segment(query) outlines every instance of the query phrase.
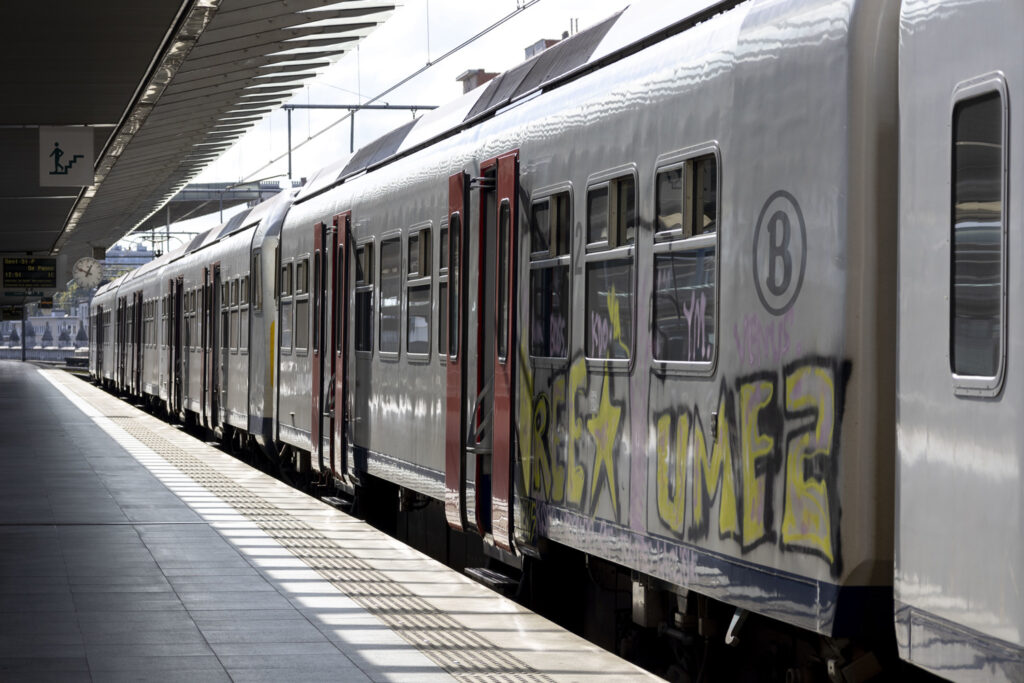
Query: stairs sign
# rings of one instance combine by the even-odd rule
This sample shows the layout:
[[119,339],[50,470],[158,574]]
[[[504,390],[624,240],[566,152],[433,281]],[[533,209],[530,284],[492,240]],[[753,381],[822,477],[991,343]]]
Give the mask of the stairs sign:
[[40,127],[39,172],[39,186],[91,186],[94,182],[93,129],[85,126],[73,127]]

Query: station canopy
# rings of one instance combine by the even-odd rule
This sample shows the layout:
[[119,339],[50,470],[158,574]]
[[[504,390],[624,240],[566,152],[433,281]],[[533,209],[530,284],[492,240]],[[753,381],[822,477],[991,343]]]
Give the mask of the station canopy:
[[271,110],[348,51],[393,13],[394,2],[366,0],[108,0],[98,2],[61,1],[6,3],[0,38],[0,151],[0,255],[59,257],[59,270],[68,271],[70,260],[110,246],[156,212],[204,168]]

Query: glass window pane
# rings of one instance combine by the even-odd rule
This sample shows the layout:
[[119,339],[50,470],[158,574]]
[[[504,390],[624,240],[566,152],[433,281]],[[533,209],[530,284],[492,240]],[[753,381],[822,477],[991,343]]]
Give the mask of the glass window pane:
[[683,194],[682,190],[683,176],[683,170],[681,167],[662,172],[657,175],[657,218],[655,228],[656,232],[676,230],[681,229],[683,217]]
[[587,239],[588,243],[606,242],[608,238],[608,190],[607,185],[589,190],[587,202]]
[[408,251],[408,263],[407,267],[408,277],[413,278],[418,276],[420,272],[419,267],[419,245],[420,237],[418,232],[414,232],[409,234],[407,253]]
[[372,351],[373,330],[372,326],[373,312],[373,292],[372,287],[356,291],[355,299],[355,327],[354,334],[355,350],[360,351]]
[[499,359],[506,359],[508,351],[509,321],[509,294],[508,290],[509,270],[509,241],[510,205],[508,200],[503,200],[499,210],[498,233],[498,271],[496,275],[498,289],[497,296],[498,300],[497,311],[498,317],[496,335],[497,352]]
[[541,357],[568,358],[569,280],[569,265],[531,270],[530,277],[530,351],[532,356]]
[[533,253],[542,253],[547,256],[550,251],[550,216],[549,201],[546,199],[532,204],[531,225],[531,240],[530,251]]
[[715,247],[710,247],[686,252],[655,254],[655,273],[653,350],[656,360],[709,362],[713,357],[715,338]]
[[401,278],[401,242],[398,238],[381,242],[380,274],[379,349],[384,352],[398,352],[400,340]]
[[570,195],[567,191],[551,197],[553,223],[555,235],[553,239],[557,242],[556,247],[556,255],[568,255],[570,251],[571,231]]
[[439,240],[440,248],[440,259],[439,268],[443,270],[448,267],[449,260],[448,259],[449,246],[448,237],[448,228],[445,226],[440,229],[440,236]]
[[998,372],[1001,350],[1002,328],[1002,219],[1003,191],[1002,102],[997,93],[960,103],[954,111],[953,177],[952,276],[951,316],[952,328],[951,359],[954,373],[962,375],[993,377]]
[[309,325],[309,309],[310,303],[308,298],[296,301],[295,306],[295,349],[308,349],[310,332]]
[[430,352],[430,336],[431,290],[430,284],[408,288],[407,321],[407,349],[408,353],[426,354]]
[[292,314],[292,303],[290,302],[283,302],[281,306],[281,348],[283,352],[290,352],[293,340],[292,333],[292,327],[293,323]]
[[308,260],[304,260],[296,263],[295,289],[295,293],[300,294],[308,291]]
[[615,216],[616,244],[620,245],[632,243],[635,238],[635,181],[631,175],[618,180],[614,183],[616,190],[616,209]]
[[450,221],[451,230],[450,249],[450,266],[449,277],[450,287],[449,294],[450,298],[448,310],[448,353],[453,358],[457,357],[459,350],[460,298],[460,292],[461,220],[458,214],[452,214]]
[[712,233],[717,231],[717,163],[715,155],[708,155],[694,160],[692,166],[693,188],[693,210],[692,235]]
[[628,359],[631,355],[632,341],[633,285],[633,266],[631,258],[593,262],[586,264],[586,297],[587,305],[586,328],[586,356],[593,358]]
[[448,292],[448,282],[441,282],[439,285],[439,309],[438,332],[438,352],[442,355],[446,353],[447,337]]
[[249,331],[248,327],[249,313],[248,309],[241,309],[239,348],[242,350],[246,350],[248,346],[248,341]]

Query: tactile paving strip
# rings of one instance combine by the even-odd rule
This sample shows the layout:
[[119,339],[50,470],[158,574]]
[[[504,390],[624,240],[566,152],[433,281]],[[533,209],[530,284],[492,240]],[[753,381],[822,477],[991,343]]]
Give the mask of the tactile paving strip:
[[[186,449],[155,433],[142,422],[152,418],[142,412],[138,417],[119,415],[108,419],[253,523],[330,582],[356,603],[374,615],[412,645],[458,679],[471,682],[520,681],[531,683],[553,683],[553,679],[506,652],[385,575],[277,506],[240,488],[236,483],[189,453]],[[72,384],[63,383],[79,396],[93,400]]]

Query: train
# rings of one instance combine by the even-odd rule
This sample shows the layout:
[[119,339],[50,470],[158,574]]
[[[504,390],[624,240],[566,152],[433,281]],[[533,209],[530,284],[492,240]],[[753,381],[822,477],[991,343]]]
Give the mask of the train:
[[900,666],[958,681],[1024,681],[1024,599],[1018,572],[1024,565],[1024,432],[1015,428],[1024,385],[1013,382],[1024,322],[1011,311],[1024,263],[1009,226],[1024,213],[1023,193],[1008,191],[1024,174],[1024,119],[1012,116],[1011,100],[1024,89],[1024,4],[1011,0],[696,0],[672,3],[639,2],[314,174],[302,188],[281,193],[98,289],[91,303],[90,372],[94,380],[238,447],[262,453],[335,492],[383,506],[434,510],[420,531],[426,538],[471,537],[494,567],[554,578],[569,552],[607,592],[573,603],[588,615],[625,613],[633,634],[654,632],[686,648],[665,671],[676,680],[708,680],[706,652],[728,673],[730,647],[758,647],[775,659],[758,661],[789,681],[861,681]]

